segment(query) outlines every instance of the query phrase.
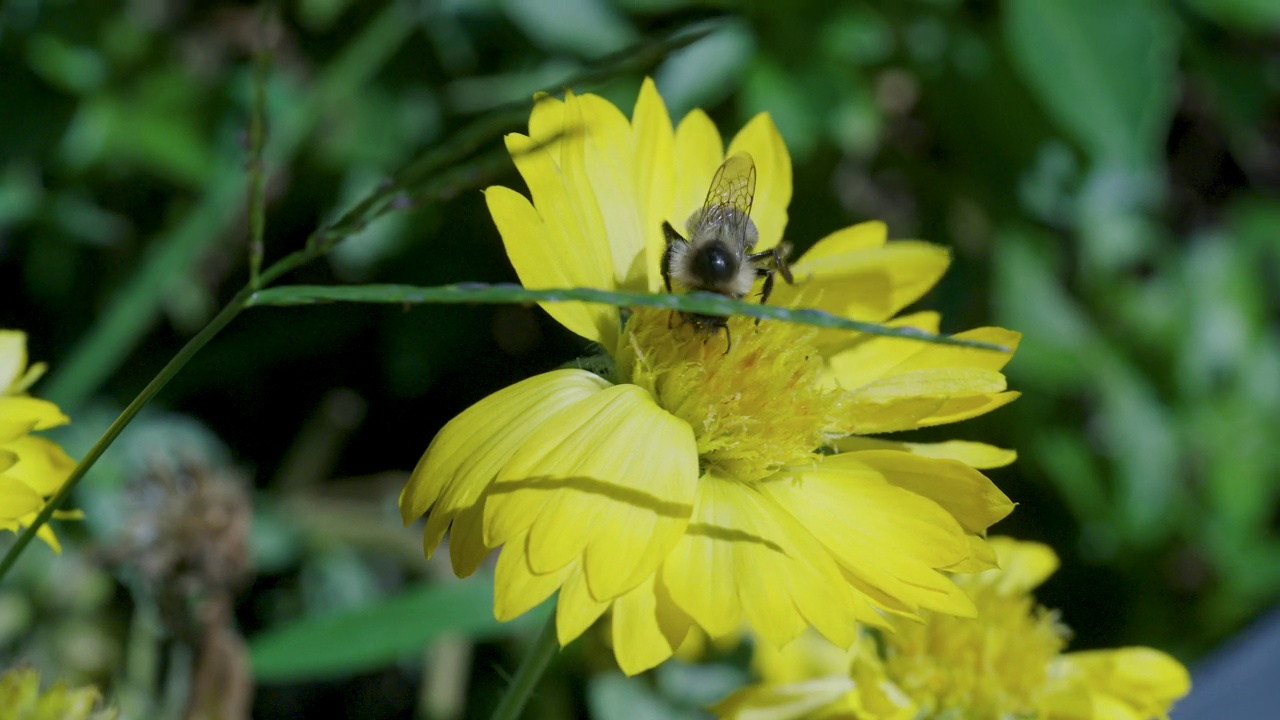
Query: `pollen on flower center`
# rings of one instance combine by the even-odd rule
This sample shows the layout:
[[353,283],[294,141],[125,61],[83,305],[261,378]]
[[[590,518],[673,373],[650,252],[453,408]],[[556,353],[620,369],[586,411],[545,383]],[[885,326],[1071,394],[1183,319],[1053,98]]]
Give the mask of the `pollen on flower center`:
[[1048,668],[1066,644],[1067,629],[1060,623],[1056,613],[1035,605],[1034,599],[1026,593],[1002,594],[994,587],[975,582],[962,582],[979,609],[978,618],[957,618],[940,615],[932,616],[927,623],[907,622],[894,623],[897,631],[885,634],[887,662],[900,687],[924,706],[968,708],[971,717],[980,720],[1033,716],[1050,680]]
[[809,459],[826,440],[841,401],[840,393],[822,384],[823,360],[812,345],[813,330],[795,324],[731,317],[728,324],[731,345],[726,353],[725,331],[712,327],[702,329],[670,311],[640,309],[628,320],[616,359],[621,380],[646,388],[664,409],[689,423],[694,430],[702,470],[747,481],[765,478],[784,464]]

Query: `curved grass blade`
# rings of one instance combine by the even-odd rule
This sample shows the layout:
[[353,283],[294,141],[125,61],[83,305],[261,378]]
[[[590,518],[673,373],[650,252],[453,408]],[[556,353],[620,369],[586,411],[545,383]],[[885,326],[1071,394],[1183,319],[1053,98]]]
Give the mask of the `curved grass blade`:
[[249,306],[272,306],[305,305],[327,302],[350,302],[404,304],[456,304],[469,303],[492,304],[550,302],[587,302],[634,308],[645,307],[716,316],[740,315],[858,332],[871,335],[910,339],[928,343],[958,346],[1007,353],[1009,349],[1000,345],[929,333],[915,328],[890,326],[847,319],[818,309],[795,309],[731,299],[714,293],[698,292],[679,295],[604,290],[585,288],[531,290],[514,284],[459,283],[450,285],[427,287],[387,284],[339,286],[285,286],[257,291],[250,297]]

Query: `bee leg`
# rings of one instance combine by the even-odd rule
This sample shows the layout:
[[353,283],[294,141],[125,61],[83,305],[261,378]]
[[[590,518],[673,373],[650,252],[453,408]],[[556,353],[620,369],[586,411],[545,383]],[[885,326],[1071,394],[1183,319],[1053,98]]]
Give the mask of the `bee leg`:
[[764,277],[764,282],[760,294],[761,300],[761,304],[766,304],[772,292],[774,286],[775,270],[764,268],[757,268],[756,273],[758,277]]
[[[762,289],[759,295],[761,305],[766,304],[772,292],[774,284],[774,270],[767,268],[756,268],[756,276],[765,278]],[[757,326],[761,320],[758,317],[754,320]]]
[[724,330],[726,342],[726,346],[725,350],[723,354],[727,356],[731,347],[731,332],[726,321],[726,324],[719,326]]
[[[786,283],[794,286],[794,280],[786,259],[791,249],[790,244],[784,242],[769,250],[747,256],[750,261],[755,262],[766,260],[771,267],[757,268],[757,276],[764,276],[767,272],[770,276],[775,271],[781,273]],[[761,294],[767,299],[768,291]],[[771,290],[771,283],[768,288]]]

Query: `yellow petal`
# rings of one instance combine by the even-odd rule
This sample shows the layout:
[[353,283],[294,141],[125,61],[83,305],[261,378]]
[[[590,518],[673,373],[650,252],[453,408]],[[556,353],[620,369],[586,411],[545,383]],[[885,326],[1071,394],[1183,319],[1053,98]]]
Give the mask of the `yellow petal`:
[[576,560],[567,566],[570,570],[561,589],[557,605],[557,636],[562,647],[571,642],[588,629],[611,606],[612,600],[598,600],[592,597],[581,562]]
[[968,368],[995,371],[1001,370],[1012,357],[1021,339],[1021,333],[997,327],[985,327],[958,333],[954,337],[964,339],[1001,345],[1008,348],[1007,352],[965,347],[934,344],[920,344],[920,351],[902,362],[896,371],[945,368]]
[[424,532],[424,552],[429,559],[432,553],[425,550],[429,547],[433,549],[439,543],[439,537],[447,526],[450,532],[448,547],[451,565],[456,576],[464,578],[474,573],[488,556],[491,549],[483,543],[483,500],[467,505],[459,505],[454,512],[433,513],[428,519],[428,530]]
[[25,426],[32,430],[42,430],[58,426],[69,422],[69,418],[61,412],[54,403],[36,398],[21,396],[0,397],[0,417],[6,427]]
[[837,717],[818,713],[856,690],[853,680],[846,676],[833,676],[804,682],[781,685],[756,685],[735,692],[710,710],[723,720],[803,720],[816,717]]
[[615,600],[611,626],[613,647],[618,664],[625,674],[634,675],[654,667],[668,659],[681,644],[692,626],[692,620],[670,600],[656,574]]
[[561,163],[561,144],[567,132],[564,121],[564,101],[545,93],[539,93],[535,96],[529,124],[529,135],[535,145],[549,153],[554,164],[558,167]]
[[892,374],[856,389],[854,393],[859,402],[874,403],[885,403],[897,400],[925,397],[963,397],[999,393],[1007,387],[1006,379],[999,372],[965,368],[939,368],[918,370]]
[[24,332],[13,330],[0,330],[0,394],[6,394],[12,392],[11,388],[18,382],[26,367],[27,361],[26,336]]
[[648,291],[648,237],[655,233],[660,234],[660,221],[652,228],[645,228],[641,196],[636,182],[635,157],[631,127],[627,119],[613,104],[598,96],[589,94],[580,96],[569,93],[566,97],[565,113],[568,118],[580,118],[584,134],[586,175],[600,215],[610,251],[614,286],[621,289],[641,291]]
[[855,320],[882,322],[919,298],[933,286],[945,271],[950,261],[950,252],[944,247],[918,241],[897,241],[862,251],[837,254],[822,253],[811,259],[807,254],[791,267],[796,280],[796,285],[779,284],[775,286],[776,304],[801,307],[817,307]]
[[499,555],[494,578],[494,613],[497,620],[505,622],[515,618],[539,605],[558,589],[575,567],[567,566],[552,573],[542,574],[534,573],[527,562],[526,536],[522,535],[504,545]]
[[[507,148],[530,191],[533,206],[545,225],[545,231],[535,234],[532,228],[526,228],[511,238],[503,231],[504,244],[523,283],[539,287],[549,287],[548,282],[571,278],[581,285],[608,289],[613,287],[615,277],[612,252],[585,164],[587,137],[580,111],[570,117],[566,107],[562,141],[562,159],[559,163],[533,139],[519,134],[509,134],[505,138]],[[523,262],[524,257],[535,251],[539,260],[548,257],[560,261],[535,264]],[[512,253],[513,249],[521,251],[519,260]]]
[[708,474],[700,480],[694,516],[685,535],[663,567],[663,581],[676,604],[714,637],[734,632],[742,617],[761,636],[778,646],[790,641],[811,624],[837,644],[847,646],[853,642],[858,599],[823,546],[799,523],[767,495],[754,486]]
[[42,496],[51,496],[61,487],[76,464],[57,444],[43,437],[31,436],[24,436],[4,443],[4,449],[17,454],[18,463],[5,472],[6,476],[22,481]]
[[[843,388],[853,389],[861,387],[889,374],[904,361],[920,351],[920,340],[882,336],[875,336],[828,330],[820,333],[816,343],[827,359],[828,367],[836,385]],[[895,318],[886,322],[888,326],[898,328],[912,328],[936,334],[941,317],[935,312],[922,312]]]
[[1011,402],[1020,395],[1016,392],[1000,392],[1006,381],[1001,373],[985,370],[919,370],[885,377],[855,390],[844,419],[847,431],[859,434],[875,434],[914,429],[956,422],[992,411]]
[[[635,153],[634,182],[640,206],[640,215],[647,251],[647,289],[652,292],[661,291],[662,285],[659,263],[666,247],[660,224],[666,219],[675,198],[674,134],[670,117],[664,103],[651,79],[645,78],[633,112],[632,125]],[[720,144],[717,136],[715,148],[718,153]]]
[[23,482],[4,476],[0,476],[0,520],[11,521],[23,518],[38,511],[44,504],[43,499],[33,490]]
[[1040,585],[1058,569],[1060,563],[1056,553],[1048,546],[1040,543],[1016,540],[1006,537],[992,537],[987,541],[997,555],[999,568],[985,572],[982,579],[993,583],[999,593],[1008,596],[1027,593]]
[[[919,415],[913,415],[914,419],[907,423],[899,423],[895,429],[913,429],[948,424],[965,420],[999,409],[1020,397],[1021,393],[1012,391],[998,393],[986,394],[969,397],[951,398],[930,412]],[[887,428],[878,432],[891,432]]]
[[602,601],[618,596],[652,574],[683,532],[692,509],[697,477],[697,451],[690,425],[659,408],[648,393],[633,384],[610,387],[569,407],[531,436],[499,473],[485,506],[486,545],[495,546],[528,529],[530,565],[536,572],[550,572],[582,556],[592,596]]
[[[595,248],[596,241],[588,244],[580,235],[565,229],[577,221],[563,205],[545,201],[538,212],[521,194],[501,186],[492,186],[485,190],[486,203],[502,238],[509,257],[523,285],[531,289],[579,287],[613,288],[612,264],[604,255],[606,247]],[[616,307],[568,302],[564,303],[539,303],[544,310],[569,330],[587,339],[612,347],[616,342],[619,320]],[[603,246],[603,235],[596,236]]]
[[887,226],[882,221],[869,221],[841,229],[829,234],[818,241],[798,259],[796,264],[803,262],[812,263],[821,260],[827,260],[839,258],[848,254],[877,249],[885,245],[887,241]]
[[1061,659],[1068,667],[1084,674],[1088,679],[1086,683],[1095,699],[1095,706],[1100,697],[1110,697],[1132,709],[1136,717],[1147,718],[1166,716],[1173,703],[1191,690],[1191,680],[1186,668],[1174,658],[1160,651],[1145,647],[1128,647],[1116,649],[1068,653]]
[[28,368],[26,336],[25,332],[14,330],[0,330],[0,395],[15,395],[23,393],[42,376],[47,368],[43,363],[37,363]]
[[722,139],[715,125],[705,113],[699,109],[691,112],[679,123],[675,135],[674,161],[675,165],[673,208],[667,219],[676,228],[688,233],[687,222],[690,215],[703,206],[714,174],[724,159]]
[[839,452],[844,453],[865,450],[896,450],[910,453],[923,457],[955,460],[976,469],[987,469],[1003,467],[1013,463],[1017,458],[1016,451],[976,442],[954,440],[937,443],[920,443],[896,442],[873,438],[851,436],[837,440],[833,444]]
[[755,251],[766,250],[778,244],[783,237],[788,218],[787,211],[792,196],[792,169],[790,157],[784,141],[768,113],[760,113],[751,119],[737,134],[731,142],[727,152],[730,156],[737,152],[744,151],[749,153],[755,161],[757,173],[757,184],[751,216],[759,232],[759,240]]
[[999,568],[999,563],[995,551],[983,536],[970,535],[966,537],[969,541],[970,553],[969,557],[959,563],[945,568],[949,573],[976,573]]
[[847,674],[852,657],[850,649],[838,647],[814,631],[806,631],[790,643],[778,649],[767,643],[756,643],[753,648],[751,665],[757,676],[767,683],[792,683],[827,676]]
[[563,409],[610,386],[608,382],[591,373],[569,369],[539,375],[493,393],[454,418],[437,434],[413,472],[400,497],[401,517],[407,525],[431,509],[424,535],[424,549],[428,557],[432,555],[450,524],[457,522],[452,550],[456,557],[488,552],[481,535],[473,531],[479,518],[459,518],[473,508],[479,508],[485,492],[499,470],[515,453],[518,448],[545,423]]
[[876,450],[829,457],[827,464],[839,457],[839,462],[855,462],[864,464],[882,473],[888,482],[931,500],[939,505],[954,517],[967,532],[982,534],[991,525],[1007,516],[1013,510],[1013,502],[985,476],[960,462],[948,460],[936,460],[899,452]]
[[955,615],[973,615],[972,603],[940,569],[960,561],[969,555],[968,541],[960,524],[946,509],[927,498],[893,484],[882,469],[860,459],[865,453],[833,456],[814,466],[794,469],[761,486],[822,544],[864,591],[891,598],[896,606],[914,614],[920,607]]
[[[36,536],[48,545],[56,555],[61,553],[61,546],[53,530],[47,522],[37,530]],[[34,512],[22,525],[29,526],[35,519]]]

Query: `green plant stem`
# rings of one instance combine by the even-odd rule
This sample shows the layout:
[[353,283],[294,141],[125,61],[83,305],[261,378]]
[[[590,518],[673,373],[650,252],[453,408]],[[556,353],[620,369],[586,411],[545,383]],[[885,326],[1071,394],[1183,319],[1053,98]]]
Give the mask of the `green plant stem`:
[[548,665],[559,649],[559,644],[556,631],[556,614],[552,612],[523,659],[512,682],[491,717],[492,720],[518,720],[529,698]]
[[70,495],[78,483],[123,430],[142,409],[177,373],[192,357],[247,306],[252,293],[251,287],[242,290],[198,333],[187,343],[133,400],[74,468],[61,488],[45,505],[31,524],[20,533],[17,540],[0,561],[0,581],[7,574],[22,552]]
[[250,286],[259,287],[259,276],[265,252],[265,181],[264,152],[267,132],[266,109],[266,84],[271,62],[270,52],[264,49],[259,51],[253,76],[253,100],[249,131],[251,147],[248,171],[249,177],[248,199],[249,215],[249,260]]

